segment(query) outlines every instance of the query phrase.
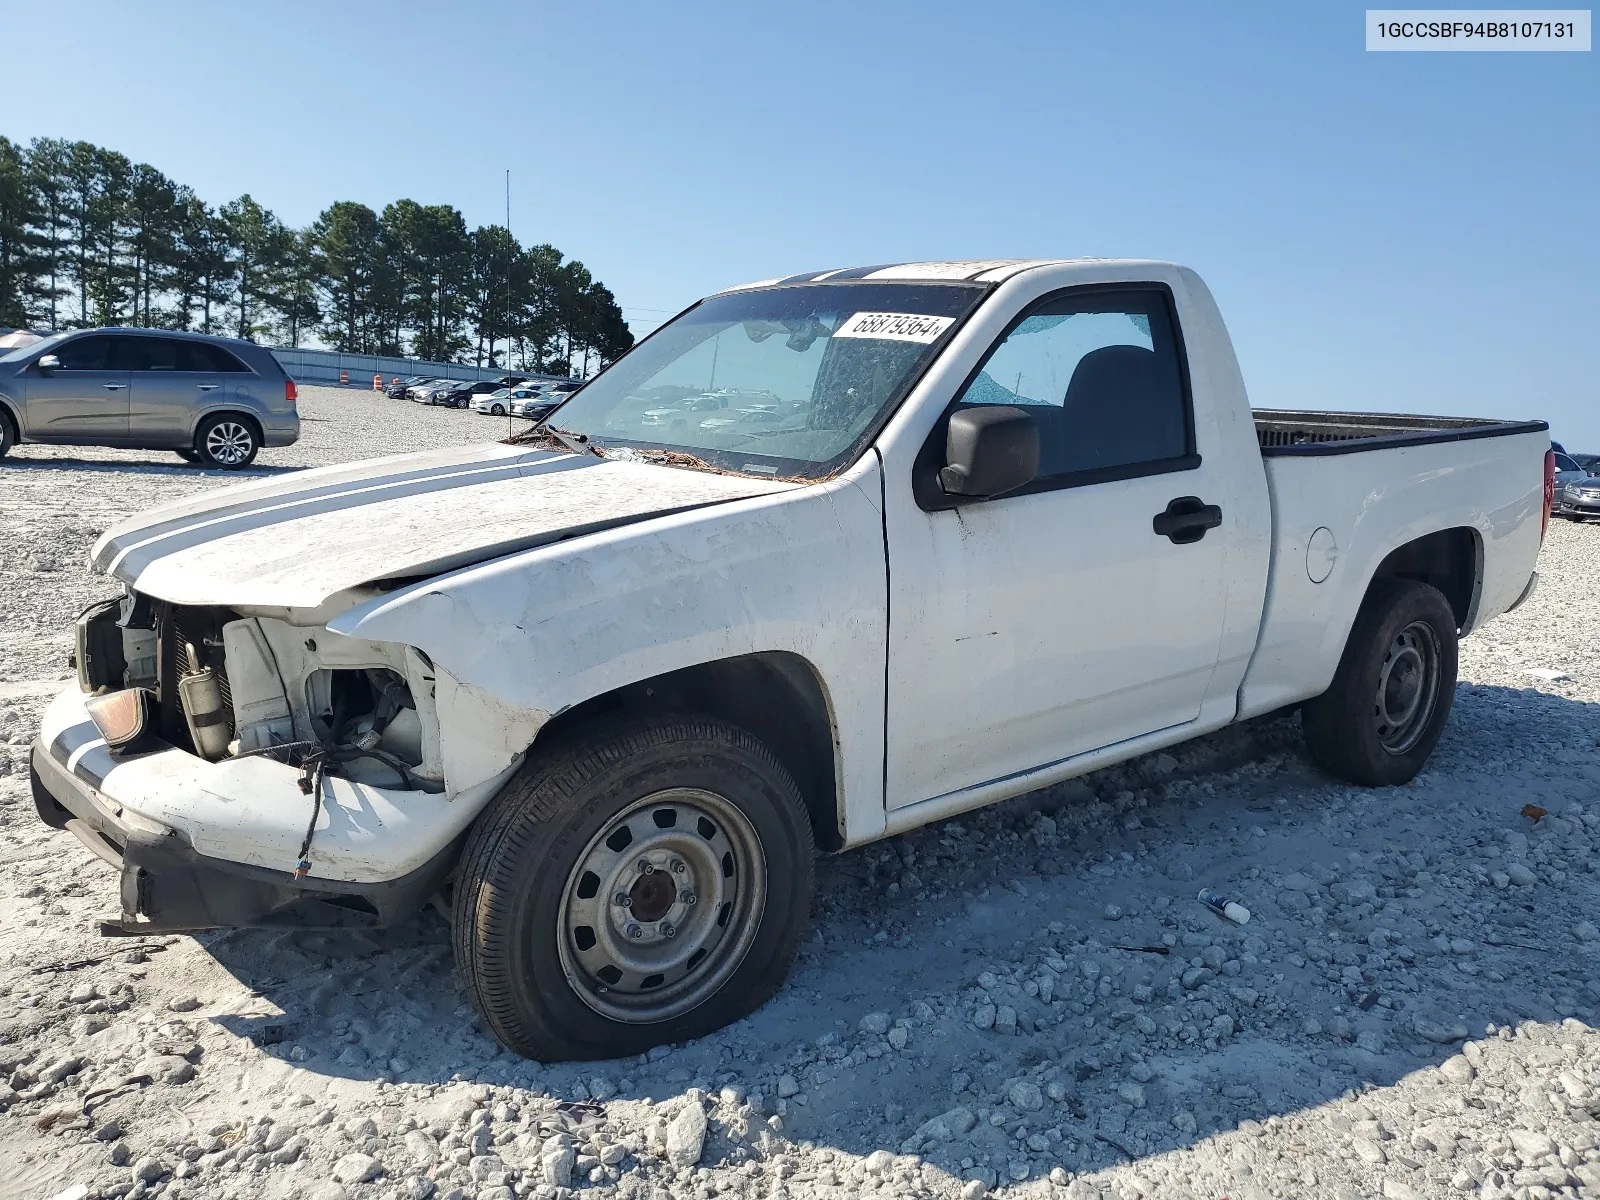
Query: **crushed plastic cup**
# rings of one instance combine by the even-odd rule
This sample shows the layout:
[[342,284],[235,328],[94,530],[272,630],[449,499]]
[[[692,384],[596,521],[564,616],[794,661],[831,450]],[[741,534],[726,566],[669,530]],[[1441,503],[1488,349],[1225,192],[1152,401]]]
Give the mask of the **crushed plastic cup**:
[[1251,917],[1251,912],[1234,898],[1211,888],[1203,888],[1198,894],[1198,900],[1216,914],[1240,926],[1248,923]]

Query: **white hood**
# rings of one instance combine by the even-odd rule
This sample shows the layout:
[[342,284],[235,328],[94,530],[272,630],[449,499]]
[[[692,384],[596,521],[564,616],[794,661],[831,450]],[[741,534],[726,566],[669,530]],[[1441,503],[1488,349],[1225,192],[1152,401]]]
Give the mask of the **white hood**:
[[426,577],[555,540],[682,510],[786,490],[799,484],[492,444],[419,453],[302,471],[202,494],[153,509],[108,529],[91,551],[91,563],[150,596],[180,604],[314,608],[339,591],[380,580]]

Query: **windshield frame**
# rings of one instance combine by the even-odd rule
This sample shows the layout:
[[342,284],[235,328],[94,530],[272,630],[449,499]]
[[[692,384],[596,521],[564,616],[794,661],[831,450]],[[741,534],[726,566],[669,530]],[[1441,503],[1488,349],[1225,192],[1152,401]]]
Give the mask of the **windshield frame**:
[[[981,311],[1000,284],[965,280],[856,280],[783,281],[757,287],[728,289],[698,300],[655,329],[623,355],[568,393],[554,392],[560,403],[531,430],[508,440],[516,443],[540,439],[543,425],[561,426],[562,410],[608,372],[707,303],[724,297],[803,289],[809,290],[896,284],[958,289],[974,293],[974,300],[932,344],[930,354],[891,391],[854,440],[832,457],[819,463],[786,458],[802,468],[792,473],[743,470],[714,461],[735,455],[733,450],[707,450],[703,455],[694,448],[667,443],[617,442],[617,450],[634,449],[644,461],[662,460],[659,464],[745,477],[816,483],[834,478],[854,465],[908,400],[967,324]],[[595,451],[605,457],[604,435],[596,434]],[[740,450],[756,458],[779,459],[784,457]],[[587,432],[577,429],[578,433],[587,441]]]

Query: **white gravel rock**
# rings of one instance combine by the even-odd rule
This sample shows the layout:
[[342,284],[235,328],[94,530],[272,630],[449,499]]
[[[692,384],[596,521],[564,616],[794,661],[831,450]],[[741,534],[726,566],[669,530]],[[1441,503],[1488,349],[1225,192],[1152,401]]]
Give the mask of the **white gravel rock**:
[[887,1032],[890,1026],[890,1015],[885,1012],[874,1012],[868,1014],[861,1019],[858,1025],[859,1031],[872,1035],[881,1035]]
[[382,1163],[372,1155],[356,1152],[344,1155],[336,1162],[332,1170],[332,1177],[335,1182],[342,1184],[358,1184],[368,1182],[383,1174],[384,1169]]
[[1464,1055],[1456,1055],[1446,1060],[1438,1066],[1439,1074],[1451,1083],[1459,1085],[1466,1085],[1472,1081],[1476,1073],[1472,1064]]
[[1007,1094],[1008,1102],[1016,1109],[1026,1112],[1036,1112],[1044,1107],[1044,1096],[1042,1090],[1035,1084],[1029,1081],[1018,1081],[1009,1088]]
[[702,1154],[707,1132],[707,1121],[705,1112],[698,1102],[690,1101],[669,1125],[666,1134],[666,1148],[668,1160],[678,1167],[692,1166],[698,1163]]

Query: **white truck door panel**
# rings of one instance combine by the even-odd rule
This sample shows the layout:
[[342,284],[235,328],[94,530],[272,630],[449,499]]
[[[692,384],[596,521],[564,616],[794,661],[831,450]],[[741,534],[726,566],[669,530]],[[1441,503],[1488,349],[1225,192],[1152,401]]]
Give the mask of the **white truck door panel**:
[[[890,505],[890,609],[887,803],[893,808],[957,792],[1124,740],[1195,720],[1208,693],[1227,615],[1231,488],[1223,465],[1200,456],[1170,298],[1164,289],[1150,286],[1067,290],[1031,306],[1005,332],[958,394],[957,406],[1012,404],[1031,414],[1041,433],[1040,479],[1019,494],[942,509],[924,486],[921,504]],[[1221,524],[1179,515],[1178,541],[1157,533],[1152,524],[1174,502],[1194,499],[1188,507],[1219,506]],[[943,420],[930,438],[942,451]]]
[[[1210,473],[1204,468],[1048,492],[925,514],[925,528],[891,544],[890,700],[888,730],[891,807],[932,798],[1193,719],[1198,715],[1217,656],[1224,615],[1224,539],[1213,529],[1199,542],[1180,546],[1152,532],[1152,518],[1179,496],[1217,494]],[[930,563],[931,574],[901,569],[901,549]]]

